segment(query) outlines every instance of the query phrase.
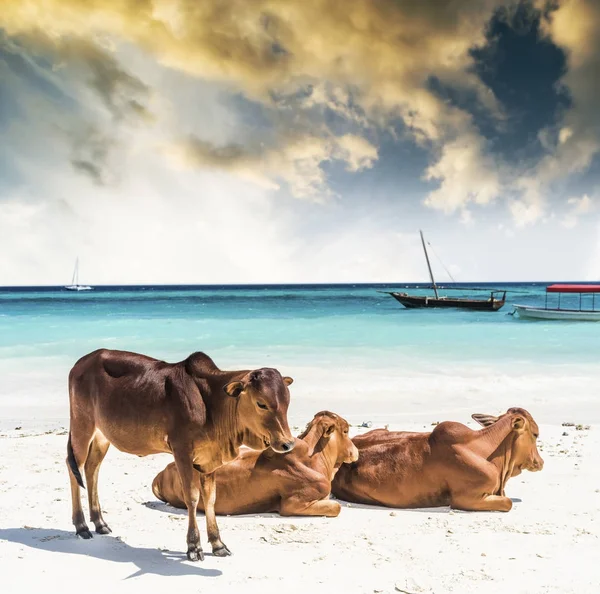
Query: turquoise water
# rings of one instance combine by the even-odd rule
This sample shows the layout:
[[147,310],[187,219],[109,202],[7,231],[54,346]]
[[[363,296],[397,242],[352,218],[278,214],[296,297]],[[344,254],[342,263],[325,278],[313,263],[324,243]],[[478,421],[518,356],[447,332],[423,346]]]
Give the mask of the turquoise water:
[[[66,356],[74,359],[100,346],[146,352],[160,358],[183,356],[195,350],[235,352],[234,357],[248,356],[260,358],[262,353],[277,354],[286,360],[319,361],[326,352],[328,357],[355,355],[369,359],[402,354],[410,358],[446,362],[456,359],[478,361],[498,360],[519,361],[523,359],[552,363],[579,363],[597,361],[600,344],[600,325],[547,322],[527,322],[506,314],[512,313],[511,303],[540,304],[544,302],[543,286],[526,285],[510,286],[507,304],[498,312],[474,312],[455,310],[406,310],[389,295],[379,293],[384,287],[357,285],[324,287],[192,288],[96,289],[90,292],[72,293],[61,290],[25,291],[0,289],[0,358]],[[429,290],[411,290],[418,294],[429,294]]]
[[[498,312],[473,312],[457,310],[407,310],[382,291],[403,289],[398,285],[223,287],[101,287],[89,292],[72,293],[59,289],[0,289],[0,371],[4,379],[0,391],[0,405],[27,406],[30,402],[52,404],[65,401],[67,371],[79,357],[99,347],[132,350],[170,361],[180,360],[197,349],[207,352],[221,368],[273,366],[311,380],[315,386],[329,371],[337,378],[370,371],[396,378],[428,377],[436,382],[436,391],[452,378],[504,374],[527,376],[562,373],[589,375],[597,366],[600,353],[600,323],[527,322],[511,315],[511,303],[544,304],[544,285],[519,284],[501,287],[509,290],[507,305]],[[431,290],[410,290],[427,295]]]

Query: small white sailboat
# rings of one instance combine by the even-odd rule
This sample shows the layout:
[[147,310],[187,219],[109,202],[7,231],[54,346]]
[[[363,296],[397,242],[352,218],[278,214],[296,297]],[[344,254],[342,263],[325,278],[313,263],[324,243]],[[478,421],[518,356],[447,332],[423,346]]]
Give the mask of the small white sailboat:
[[79,260],[77,256],[76,260],[71,284],[64,287],[66,290],[77,291],[83,291],[92,290],[92,287],[87,285],[79,285]]

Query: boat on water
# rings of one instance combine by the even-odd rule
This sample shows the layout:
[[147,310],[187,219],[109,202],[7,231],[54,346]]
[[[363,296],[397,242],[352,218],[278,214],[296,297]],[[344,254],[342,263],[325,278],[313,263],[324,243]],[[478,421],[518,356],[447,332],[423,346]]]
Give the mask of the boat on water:
[[77,256],[76,260],[72,278],[71,284],[64,287],[66,290],[75,291],[85,291],[92,290],[91,286],[79,284],[79,260]]
[[[385,292],[392,296],[406,308],[456,308],[480,311],[497,311],[504,306],[506,298],[506,290],[470,288],[452,287],[451,290],[476,291],[486,291],[490,293],[490,297],[486,299],[482,299],[461,297],[454,298],[440,295],[433,275],[426,245],[422,231],[420,231],[420,235],[434,294],[433,296],[410,295],[404,292]],[[445,290],[451,289],[448,286]]]
[[[600,310],[595,309],[595,295],[600,293],[600,285],[564,284],[553,284],[546,287],[546,297],[544,307],[539,307],[515,304],[513,313],[518,314],[518,317],[524,319],[547,320],[582,321],[600,321]],[[561,294],[579,294],[579,307],[576,309],[572,307],[561,307]],[[548,307],[548,294],[558,294],[557,307]],[[583,295],[591,295],[591,307],[583,308]]]
[[431,297],[425,296],[412,296],[405,293],[389,292],[394,298],[407,308],[457,308],[482,311],[497,311],[505,305],[505,298],[504,291],[490,291],[491,295],[489,299],[461,298],[457,298],[442,296]]

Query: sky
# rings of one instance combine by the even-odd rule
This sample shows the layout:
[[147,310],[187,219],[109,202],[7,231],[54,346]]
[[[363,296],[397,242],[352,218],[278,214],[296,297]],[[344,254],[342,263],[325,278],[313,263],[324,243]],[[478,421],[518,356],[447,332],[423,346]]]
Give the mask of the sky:
[[0,0],[0,285],[62,285],[70,282],[76,256],[80,263],[80,282],[91,284],[417,282],[429,280],[418,231],[422,229],[432,249],[431,258],[436,280],[461,282],[572,280],[600,280],[600,3],[596,0],[534,0],[523,2],[492,0],[345,0]]

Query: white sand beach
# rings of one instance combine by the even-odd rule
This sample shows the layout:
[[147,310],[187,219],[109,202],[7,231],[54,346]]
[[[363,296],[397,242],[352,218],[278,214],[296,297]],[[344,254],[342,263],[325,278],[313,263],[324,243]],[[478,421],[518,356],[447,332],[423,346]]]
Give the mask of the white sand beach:
[[[111,448],[100,473],[100,496],[105,516],[114,533],[85,541],[76,537],[70,521],[70,494],[65,463],[66,431],[58,430],[7,429],[0,433],[0,569],[2,592],[129,592],[267,592],[446,593],[592,593],[600,591],[600,436],[594,424],[590,428],[541,424],[540,450],[546,464],[542,473],[525,473],[510,480],[506,494],[514,499],[514,507],[508,514],[454,512],[447,509],[397,510],[345,504],[338,518],[283,518],[273,514],[219,518],[222,537],[234,554],[226,559],[207,556],[203,563],[189,563],[185,557],[186,513],[155,500],[150,488],[152,477],[172,459],[167,454],[138,459]],[[389,426],[392,428],[428,430],[427,424]],[[461,415],[448,415],[452,419],[475,424]],[[201,519],[205,552],[209,548]],[[563,419],[580,423],[586,419]],[[352,432],[367,431],[353,426]],[[296,423],[295,434],[302,428]]]

